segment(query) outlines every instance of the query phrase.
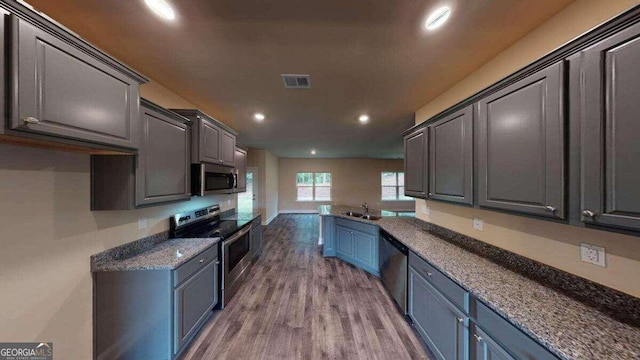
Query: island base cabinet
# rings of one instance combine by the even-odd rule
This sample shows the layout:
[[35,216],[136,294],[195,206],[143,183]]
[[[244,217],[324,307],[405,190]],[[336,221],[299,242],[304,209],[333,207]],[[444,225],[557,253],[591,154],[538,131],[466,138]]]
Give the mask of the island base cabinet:
[[425,279],[416,271],[409,267],[409,306],[408,313],[415,327],[438,359],[443,360],[466,359],[466,334],[468,334],[466,324],[468,320],[466,316],[445,298]]
[[377,235],[378,227],[348,220],[338,219],[335,229],[335,241],[336,255],[343,260],[352,264],[376,276],[379,276],[379,260],[378,237]]
[[331,257],[336,256],[336,252],[335,225],[335,218],[328,216],[322,216],[322,224],[323,252],[323,256],[327,257]]

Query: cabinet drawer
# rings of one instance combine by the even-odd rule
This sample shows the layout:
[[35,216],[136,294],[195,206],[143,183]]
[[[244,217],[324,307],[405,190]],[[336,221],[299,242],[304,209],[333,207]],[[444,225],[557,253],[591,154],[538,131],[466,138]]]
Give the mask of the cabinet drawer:
[[359,231],[371,234],[377,235],[378,231],[378,227],[375,225],[366,224],[361,222],[339,218],[336,218],[336,225],[345,227],[350,229]]
[[465,297],[468,293],[461,287],[455,283],[445,275],[412,252],[409,253],[409,266],[419,273],[430,282],[443,294],[452,302],[461,309],[468,311],[467,307],[465,305]]
[[217,244],[203,251],[187,262],[179,267],[174,271],[173,282],[174,287],[180,284],[211,262],[218,260],[218,246]]
[[479,301],[476,301],[476,318],[477,324],[491,336],[497,343],[505,348],[518,359],[555,360],[559,359],[541,345],[489,308]]

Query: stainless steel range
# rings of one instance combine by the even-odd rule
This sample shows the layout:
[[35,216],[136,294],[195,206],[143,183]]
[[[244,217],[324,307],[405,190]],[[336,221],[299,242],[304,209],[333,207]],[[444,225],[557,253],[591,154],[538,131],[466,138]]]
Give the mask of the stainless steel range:
[[249,233],[251,225],[246,226],[234,220],[221,220],[221,213],[219,205],[214,205],[209,207],[175,215],[170,218],[170,237],[175,238],[220,238],[221,262],[220,276],[221,292],[220,297],[221,303],[223,309],[231,298],[238,290],[246,276],[246,271],[251,262]]

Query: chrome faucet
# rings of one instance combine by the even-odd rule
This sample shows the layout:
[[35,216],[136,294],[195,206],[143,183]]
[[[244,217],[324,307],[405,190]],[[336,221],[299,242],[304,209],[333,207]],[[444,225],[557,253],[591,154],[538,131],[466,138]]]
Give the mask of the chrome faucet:
[[365,209],[365,213],[368,213],[369,209],[368,205],[365,201],[361,206],[362,207]]

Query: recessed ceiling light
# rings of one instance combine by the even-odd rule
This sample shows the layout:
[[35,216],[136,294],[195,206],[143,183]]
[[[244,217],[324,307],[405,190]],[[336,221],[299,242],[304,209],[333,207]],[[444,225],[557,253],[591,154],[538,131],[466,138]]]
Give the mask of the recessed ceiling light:
[[176,16],[174,11],[171,5],[167,1],[163,0],[145,0],[145,4],[155,13],[162,18],[168,20],[174,20]]
[[261,113],[255,113],[254,115],[254,119],[257,121],[263,121],[265,119],[265,115]]
[[368,115],[364,114],[362,115],[360,115],[358,119],[361,123],[367,123],[369,120],[370,119]]
[[311,150],[311,154],[314,155],[318,154],[316,153],[318,152],[314,149],[315,150]]
[[439,8],[429,15],[427,19],[424,24],[426,30],[433,30],[441,26],[447,21],[451,14],[451,8],[445,6],[440,8]]

